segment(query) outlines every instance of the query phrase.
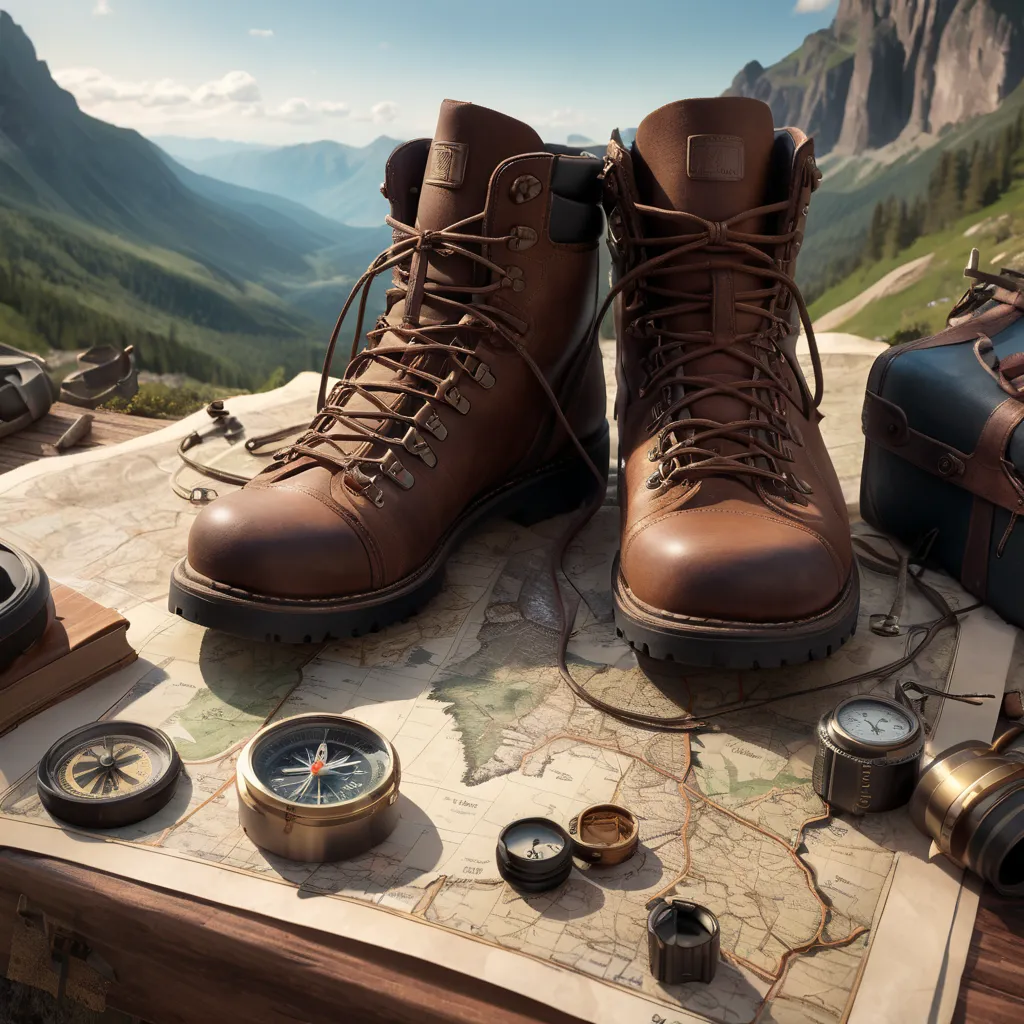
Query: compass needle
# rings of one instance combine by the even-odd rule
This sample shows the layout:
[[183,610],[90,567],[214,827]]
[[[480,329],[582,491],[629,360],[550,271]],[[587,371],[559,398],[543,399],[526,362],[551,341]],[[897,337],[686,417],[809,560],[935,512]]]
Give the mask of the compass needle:
[[104,829],[130,825],[154,814],[171,799],[181,768],[181,762],[172,742],[164,733],[148,726],[118,720],[98,722],[79,728],[56,741],[40,761],[36,775],[37,790],[44,807],[56,818],[86,828]]
[[[239,756],[236,777],[240,821],[253,843],[273,853],[299,860],[328,861],[357,854],[388,834],[397,822],[399,809],[396,798],[399,773],[397,758],[390,744],[373,729],[351,719],[332,714],[311,713],[273,723],[256,734]],[[371,828],[364,819],[377,819]]]

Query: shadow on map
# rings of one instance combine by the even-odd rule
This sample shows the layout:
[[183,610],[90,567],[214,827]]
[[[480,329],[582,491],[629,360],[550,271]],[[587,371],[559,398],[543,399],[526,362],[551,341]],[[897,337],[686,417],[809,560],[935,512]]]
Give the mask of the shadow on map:
[[655,851],[641,844],[636,853],[624,863],[610,867],[587,867],[581,872],[588,882],[603,889],[616,892],[639,891],[656,888],[665,874],[664,863]]
[[[437,870],[445,856],[444,846],[439,833],[422,808],[404,794],[399,797],[400,820],[393,833],[365,854],[348,860],[321,864],[302,883],[298,893],[300,898],[321,895],[350,895],[362,899],[370,899],[416,883],[422,892],[423,876]],[[284,877],[287,871],[295,866],[268,855],[267,864]],[[406,909],[411,911],[417,897],[408,889],[411,905]]]

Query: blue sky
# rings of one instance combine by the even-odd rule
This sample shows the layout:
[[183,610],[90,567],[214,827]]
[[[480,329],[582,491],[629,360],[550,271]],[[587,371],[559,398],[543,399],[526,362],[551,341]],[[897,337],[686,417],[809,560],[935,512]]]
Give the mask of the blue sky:
[[749,59],[769,64],[797,47],[806,35],[831,23],[838,0],[363,0],[0,0],[0,6],[24,27],[59,82],[74,93],[89,114],[151,134],[206,136],[284,144],[327,137],[360,145],[381,134],[404,138],[431,133],[439,102],[446,97],[476,101],[528,121],[553,142],[574,131],[601,140],[613,126],[630,126],[660,104],[686,96],[717,95]]

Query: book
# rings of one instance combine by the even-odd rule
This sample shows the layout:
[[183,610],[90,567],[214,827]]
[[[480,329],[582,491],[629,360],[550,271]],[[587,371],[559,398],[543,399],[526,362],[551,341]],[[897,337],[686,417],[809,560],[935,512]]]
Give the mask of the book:
[[0,673],[0,734],[4,733],[38,712],[83,689],[92,683],[136,659],[138,655],[127,642],[128,621],[117,612],[98,604],[67,586],[54,585],[51,591],[55,614],[41,638]]

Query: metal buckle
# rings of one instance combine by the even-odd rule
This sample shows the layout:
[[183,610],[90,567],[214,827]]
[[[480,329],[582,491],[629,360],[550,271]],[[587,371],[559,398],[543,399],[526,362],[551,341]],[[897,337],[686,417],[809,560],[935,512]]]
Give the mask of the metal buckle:
[[877,635],[887,637],[894,637],[899,636],[907,631],[901,627],[898,616],[886,613],[877,613],[871,615],[869,621],[871,631]]
[[456,374],[453,370],[438,386],[436,397],[442,399],[463,416],[470,411],[470,403],[461,393],[456,384]]
[[358,466],[351,466],[345,474],[344,481],[354,492],[368,498],[378,507],[383,507],[383,492],[376,482],[376,478],[368,475]]
[[413,417],[413,422],[419,427],[427,431],[440,441],[444,441],[448,434],[447,429],[436,412],[428,405],[423,405]]
[[475,356],[469,356],[466,361],[465,368],[475,382],[485,389],[493,387],[495,379],[488,365]]
[[419,432],[414,427],[410,427],[402,439],[403,446],[412,454],[419,457],[429,468],[437,465],[437,457]]
[[389,451],[384,457],[381,463],[381,467],[384,473],[403,489],[408,490],[414,485],[415,479],[393,452]]

